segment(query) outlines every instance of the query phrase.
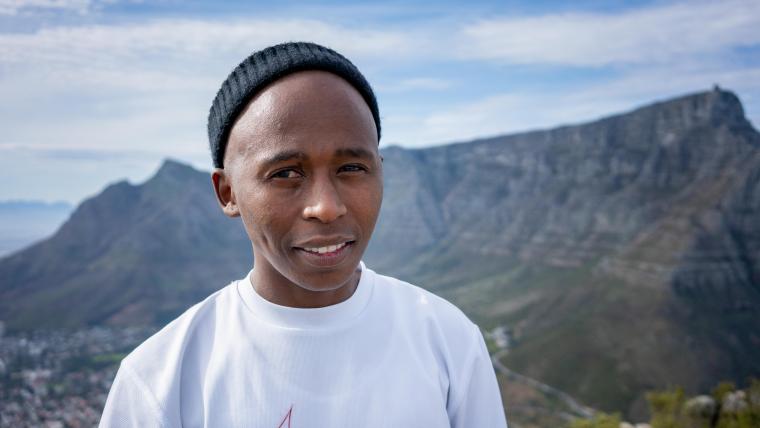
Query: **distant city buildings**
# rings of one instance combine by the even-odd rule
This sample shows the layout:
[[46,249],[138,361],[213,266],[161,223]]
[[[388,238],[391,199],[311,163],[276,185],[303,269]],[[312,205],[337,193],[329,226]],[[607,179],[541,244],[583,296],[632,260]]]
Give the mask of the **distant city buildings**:
[[501,325],[496,327],[489,331],[484,332],[484,336],[489,339],[491,339],[498,349],[503,350],[509,349],[512,344],[512,334],[510,329],[506,326]]
[[144,328],[112,329],[95,328],[73,332],[41,332],[23,335],[4,335],[4,329],[0,321],[0,426],[41,426],[49,428],[64,427],[88,427],[97,425],[111,384],[122,357],[155,331]]

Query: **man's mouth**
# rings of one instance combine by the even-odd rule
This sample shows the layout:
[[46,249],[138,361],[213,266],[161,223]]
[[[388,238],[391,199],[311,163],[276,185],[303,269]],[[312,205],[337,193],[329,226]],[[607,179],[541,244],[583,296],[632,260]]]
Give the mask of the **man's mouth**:
[[320,247],[307,247],[299,248],[308,252],[318,254],[323,254],[334,253],[339,251],[343,248],[354,241],[343,242],[335,245],[324,246]]
[[349,240],[344,240],[338,241],[336,240],[334,244],[329,242],[322,242],[306,243],[301,246],[295,247],[308,263],[317,266],[324,268],[337,266],[345,260],[351,252],[351,247],[357,241]]

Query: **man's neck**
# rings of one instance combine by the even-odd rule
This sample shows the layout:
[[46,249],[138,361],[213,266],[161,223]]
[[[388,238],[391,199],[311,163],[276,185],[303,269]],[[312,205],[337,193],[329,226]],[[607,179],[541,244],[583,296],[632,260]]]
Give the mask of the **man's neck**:
[[358,267],[345,283],[335,285],[327,290],[310,290],[308,284],[297,284],[283,275],[267,263],[255,263],[251,277],[252,286],[257,294],[268,301],[283,306],[301,308],[316,308],[330,306],[344,301],[352,296],[358,285],[361,275],[361,269]]

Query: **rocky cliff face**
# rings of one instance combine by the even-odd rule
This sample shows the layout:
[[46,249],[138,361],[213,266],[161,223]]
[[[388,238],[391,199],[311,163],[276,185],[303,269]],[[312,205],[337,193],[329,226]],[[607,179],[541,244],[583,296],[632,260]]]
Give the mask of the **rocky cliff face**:
[[[417,150],[384,148],[385,197],[380,220],[365,260],[377,270],[416,282],[454,301],[485,328],[505,324],[513,334],[514,346],[504,360],[508,366],[573,394],[592,406],[637,414],[644,408],[643,391],[679,383],[694,393],[723,379],[741,380],[760,371],[760,137],[745,117],[736,95],[718,89],[647,106],[591,123]],[[162,323],[233,279],[243,276],[251,263],[250,245],[239,222],[225,218],[216,205],[207,174],[169,160],[153,178],[140,186],[115,183],[100,195],[83,203],[54,237],[0,261],[0,316],[11,329],[99,324]]]
[[[745,119],[738,99],[730,92],[712,91],[657,104],[586,125],[568,127],[414,151],[393,148],[385,151],[387,198],[384,204],[382,229],[375,240],[380,248],[404,240],[417,251],[436,244],[455,242],[458,247],[479,252],[513,255],[525,260],[541,259],[551,264],[576,266],[593,259],[604,256],[637,238],[655,221],[666,217],[674,201],[699,198],[708,188],[718,194],[734,184],[736,169],[752,169],[741,164],[757,154],[759,145],[757,134]],[[703,206],[694,206],[692,211],[701,213]]]

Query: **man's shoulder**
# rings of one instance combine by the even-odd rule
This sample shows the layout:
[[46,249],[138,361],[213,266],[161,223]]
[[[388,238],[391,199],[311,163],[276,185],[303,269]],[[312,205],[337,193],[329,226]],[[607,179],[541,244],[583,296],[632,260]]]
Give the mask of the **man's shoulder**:
[[191,343],[215,332],[216,314],[221,310],[229,310],[231,305],[235,304],[235,296],[237,292],[237,281],[234,281],[226,286],[210,295],[202,301],[195,304],[143,342],[124,358],[122,364],[129,365],[137,375],[166,371],[173,364],[179,364]]
[[441,313],[446,316],[463,317],[467,318],[462,311],[456,306],[444,298],[422,287],[391,276],[375,273],[379,285],[393,297],[408,304],[421,308],[428,308]]
[[376,285],[380,303],[387,307],[381,308],[387,322],[388,317],[393,317],[394,335],[405,337],[405,341],[412,350],[412,357],[421,360],[423,367],[435,366],[441,369],[440,374],[445,381],[446,388],[459,388],[467,383],[470,370],[481,349],[482,335],[478,327],[456,306],[444,298],[420,287],[392,277],[378,275]]
[[477,329],[475,325],[460,308],[442,297],[417,285],[386,275],[376,274],[376,288],[387,304],[391,304],[402,318],[411,318],[410,321],[416,321],[422,327],[432,323],[447,336],[455,336],[461,339],[471,338]]

